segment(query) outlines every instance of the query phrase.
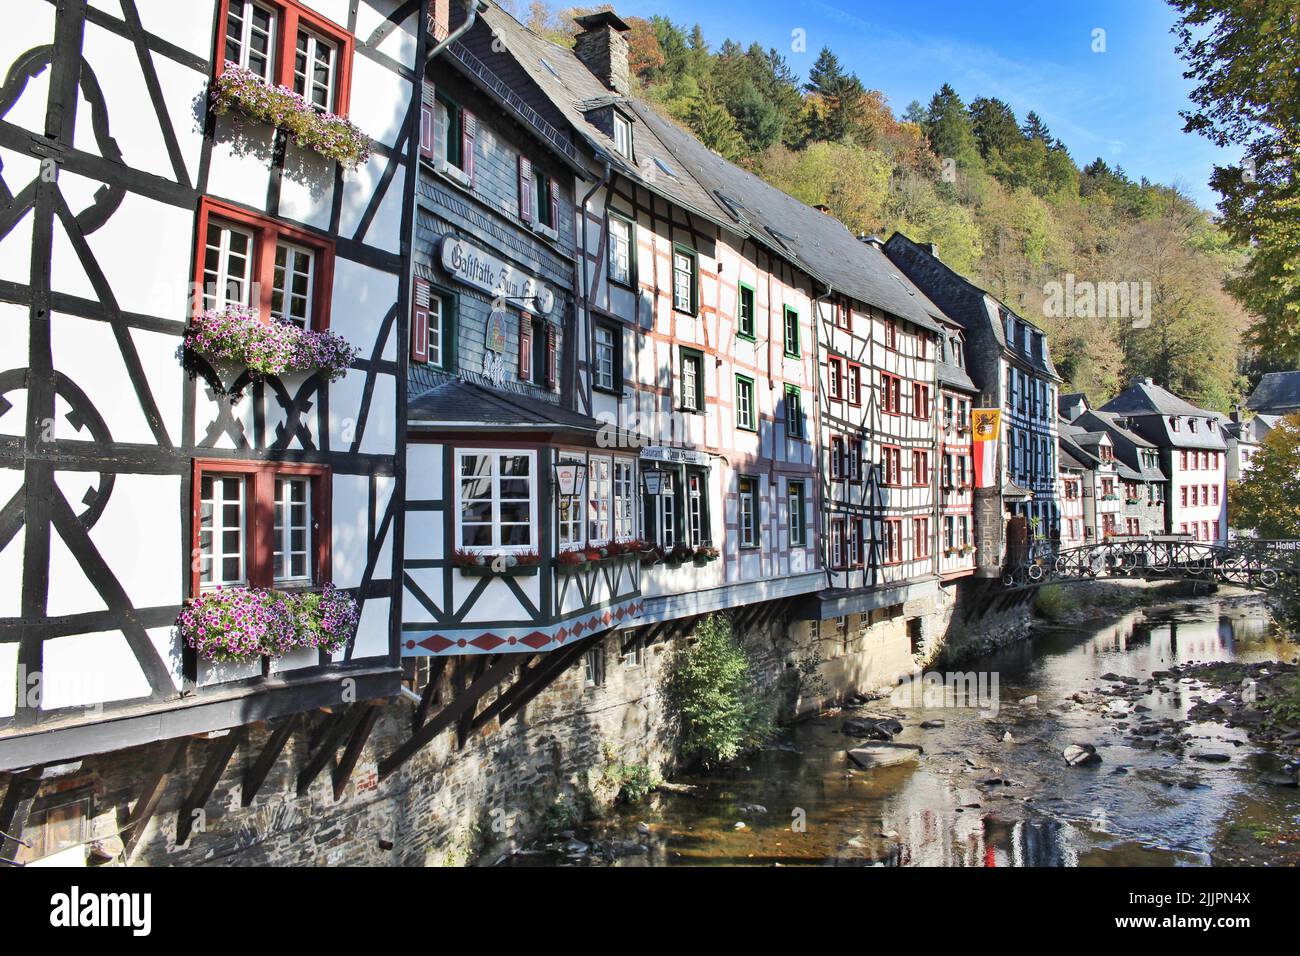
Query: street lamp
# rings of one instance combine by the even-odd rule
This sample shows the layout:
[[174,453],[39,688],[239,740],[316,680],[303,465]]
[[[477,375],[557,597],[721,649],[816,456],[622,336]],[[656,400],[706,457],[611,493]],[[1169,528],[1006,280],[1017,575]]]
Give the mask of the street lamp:
[[665,473],[661,470],[657,469],[648,469],[642,471],[643,485],[645,494],[650,497],[660,496],[663,490]]
[[558,494],[571,497],[581,495],[587,467],[585,463],[568,461],[564,462],[556,461],[553,465],[554,476]]

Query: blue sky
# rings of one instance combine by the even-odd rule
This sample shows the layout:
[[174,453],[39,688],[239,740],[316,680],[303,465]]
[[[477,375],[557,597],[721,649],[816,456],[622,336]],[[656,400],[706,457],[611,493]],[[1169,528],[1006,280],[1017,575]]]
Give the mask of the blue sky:
[[[1200,136],[1183,134],[1179,110],[1188,106],[1192,82],[1182,78],[1183,64],[1175,52],[1174,10],[1159,0],[740,0],[622,0],[615,5],[621,14],[647,17],[657,13],[689,27],[698,21],[714,50],[726,38],[778,47],[794,70],[804,76],[822,46],[829,46],[870,88],[882,89],[899,115],[914,98],[925,104],[944,81],[951,83],[967,103],[976,96],[995,96],[1009,102],[1021,120],[1029,110],[1036,110],[1081,166],[1099,156],[1136,178],[1180,185],[1203,206],[1212,210],[1217,198],[1207,183],[1214,164],[1236,160],[1237,154],[1218,149]],[[792,52],[793,30],[806,30],[807,52]],[[1092,52],[1095,29],[1105,30],[1105,52]]]

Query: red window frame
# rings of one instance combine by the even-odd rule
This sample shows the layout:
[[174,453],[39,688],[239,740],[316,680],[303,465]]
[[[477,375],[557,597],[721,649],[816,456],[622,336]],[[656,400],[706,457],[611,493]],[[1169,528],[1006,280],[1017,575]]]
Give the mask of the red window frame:
[[849,438],[845,446],[846,460],[846,466],[844,470],[845,477],[851,484],[861,484],[864,479],[864,452],[862,438]]
[[849,363],[846,370],[847,376],[844,380],[848,404],[858,407],[861,403],[861,385],[863,378],[863,367],[855,363]]
[[[276,28],[273,72],[273,83],[293,90],[297,35],[300,25],[337,44],[337,52],[333,114],[342,117],[349,116],[352,65],[355,49],[355,38],[343,27],[311,10],[296,0],[256,0],[264,6],[273,9],[276,15]],[[217,20],[216,43],[214,52],[215,76],[219,77],[224,70],[225,59],[226,31],[229,9],[229,0],[220,0]]]
[[852,325],[852,313],[847,301],[841,300],[836,303],[834,323],[837,327],[851,331]]
[[840,436],[832,436],[829,449],[830,457],[830,468],[832,481],[843,481],[846,475],[846,443],[844,438]]
[[929,482],[929,453],[925,450],[912,450],[912,465],[913,471],[912,484],[918,487],[927,486]]
[[[830,556],[832,569],[841,570],[847,568],[848,541],[847,537],[848,531],[846,519],[842,518],[832,518],[831,525]],[[838,554],[836,553],[837,537],[838,535]]]
[[248,587],[273,587],[275,481],[278,475],[313,478],[312,503],[314,565],[310,587],[319,587],[331,581],[331,513],[332,471],[328,466],[293,462],[258,462],[230,459],[196,459],[193,464],[191,503],[191,596],[197,597],[201,593],[199,556],[202,480],[204,476],[235,475],[242,477],[246,483],[245,569]]
[[881,445],[882,484],[889,487],[902,487],[901,466],[902,462],[901,455],[902,447],[890,445]]
[[930,390],[928,385],[920,382],[913,382],[913,408],[912,413],[913,417],[919,420],[927,420],[930,416]]
[[[830,356],[827,363],[828,379],[828,388],[830,395],[833,399],[844,399],[846,394],[846,380],[847,365],[845,359],[837,356]],[[835,378],[831,377],[832,370],[836,373]]]
[[888,518],[883,520],[882,562],[887,565],[896,565],[902,563],[902,518]]
[[901,378],[889,373],[881,373],[881,400],[882,412],[888,414],[901,414]]
[[899,334],[897,324],[893,319],[887,319],[884,323],[884,344],[886,348],[892,351],[897,351],[898,339]]
[[335,243],[328,238],[297,228],[244,208],[210,197],[201,197],[198,208],[194,271],[193,311],[196,316],[203,311],[204,260],[208,225],[213,218],[246,228],[253,233],[252,271],[249,278],[257,299],[250,302],[263,322],[271,322],[271,303],[274,284],[275,248],[280,239],[312,249],[317,257],[313,279],[311,329],[321,332],[329,328],[335,253]]
[[929,517],[925,517],[913,518],[913,531],[914,559],[923,559],[930,557]]

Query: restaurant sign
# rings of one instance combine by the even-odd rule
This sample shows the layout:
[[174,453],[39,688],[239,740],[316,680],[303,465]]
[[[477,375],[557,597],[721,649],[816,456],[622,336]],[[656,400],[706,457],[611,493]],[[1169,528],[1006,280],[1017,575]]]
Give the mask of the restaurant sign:
[[649,446],[641,450],[640,455],[641,460],[678,464],[686,464],[708,466],[710,457],[708,453],[686,449],[668,447],[664,446]]
[[504,295],[507,304],[540,315],[549,315],[554,306],[554,294],[548,286],[505,261],[484,251],[461,239],[447,235],[441,242],[440,260],[444,269],[457,280],[494,295]]

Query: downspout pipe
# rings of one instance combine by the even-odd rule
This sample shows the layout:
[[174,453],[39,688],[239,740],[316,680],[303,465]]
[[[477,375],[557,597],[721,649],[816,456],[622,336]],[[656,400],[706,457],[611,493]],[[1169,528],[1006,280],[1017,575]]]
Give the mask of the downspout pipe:
[[[820,371],[820,360],[822,352],[821,335],[821,306],[835,291],[833,285],[828,282],[824,293],[813,301],[814,341],[816,348],[814,360],[815,407],[816,411],[815,428],[816,439],[813,448],[816,459],[817,488],[822,500],[817,512],[821,520],[817,531],[819,550],[828,589],[832,586],[832,570],[829,564],[829,508],[834,492],[822,493],[826,489],[823,447],[829,448],[829,444],[823,441],[822,426],[822,403]],[[866,542],[859,542],[859,548],[863,547]]]
[[480,0],[462,0],[466,11],[466,19],[464,23],[453,31],[444,39],[435,45],[426,56],[425,68],[452,43],[458,39],[472,28],[480,12],[486,11],[487,5]]

